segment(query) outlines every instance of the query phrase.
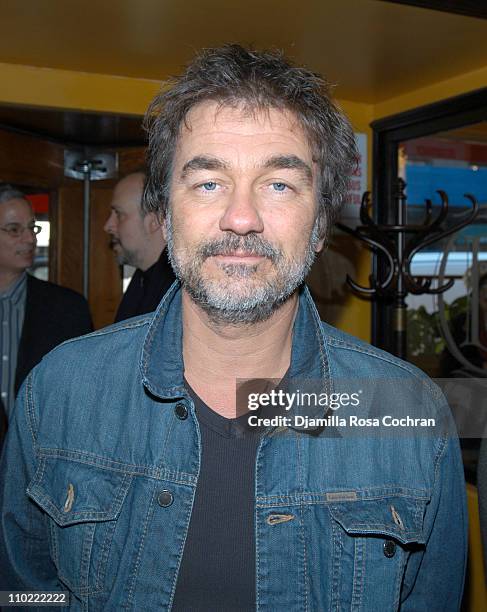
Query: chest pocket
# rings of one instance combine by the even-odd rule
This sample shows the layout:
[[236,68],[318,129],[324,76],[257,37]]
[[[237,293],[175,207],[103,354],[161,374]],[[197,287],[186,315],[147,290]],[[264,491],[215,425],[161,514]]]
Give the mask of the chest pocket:
[[332,519],[333,541],[333,610],[369,610],[378,609],[390,611],[399,609],[401,594],[408,588],[404,579],[406,566],[412,552],[422,555],[426,538],[422,528],[427,501],[427,496],[396,495],[338,503],[328,506]]
[[70,589],[80,596],[93,594],[109,588],[110,578],[106,571],[111,559],[113,565],[112,544],[122,506],[132,479],[131,475],[57,457],[43,457],[35,477],[28,487],[27,493],[48,515],[50,537],[51,555],[58,571],[59,578]]

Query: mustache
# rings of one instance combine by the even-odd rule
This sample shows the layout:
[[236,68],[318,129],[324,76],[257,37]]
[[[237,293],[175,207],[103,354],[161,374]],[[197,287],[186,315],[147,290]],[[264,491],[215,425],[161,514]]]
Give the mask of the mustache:
[[228,234],[221,239],[206,243],[200,246],[197,253],[204,259],[212,256],[223,255],[230,255],[238,251],[242,251],[250,255],[266,257],[275,263],[282,255],[282,252],[268,241],[262,237],[256,234],[249,234],[244,236],[240,236],[235,234]]

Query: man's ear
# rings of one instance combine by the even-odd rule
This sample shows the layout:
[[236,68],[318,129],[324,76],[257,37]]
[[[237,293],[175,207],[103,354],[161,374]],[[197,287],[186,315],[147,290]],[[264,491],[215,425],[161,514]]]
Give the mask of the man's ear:
[[325,238],[323,237],[314,245],[314,249],[315,253],[319,253],[323,250],[325,242]]
[[160,231],[162,222],[157,213],[153,212],[148,212],[145,217],[145,223],[148,233],[155,233],[156,231]]

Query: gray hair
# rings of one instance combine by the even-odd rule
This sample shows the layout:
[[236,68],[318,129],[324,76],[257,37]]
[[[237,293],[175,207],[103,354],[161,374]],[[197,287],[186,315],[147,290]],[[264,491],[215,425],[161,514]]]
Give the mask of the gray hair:
[[347,192],[349,177],[357,162],[358,156],[352,127],[342,111],[332,101],[327,82],[319,75],[304,68],[293,66],[279,51],[259,52],[233,44],[217,48],[203,50],[190,64],[181,76],[173,78],[151,103],[144,119],[144,127],[148,134],[147,168],[148,173],[142,206],[147,210],[165,214],[167,209],[173,157],[180,132],[189,111],[202,101],[215,101],[224,106],[242,107],[251,112],[269,109],[287,110],[294,114],[309,139],[313,157],[319,168],[318,193],[318,231],[321,236],[327,236],[333,223],[337,218]]
[[30,204],[27,199],[24,193],[18,189],[8,184],[0,184],[0,205],[10,200],[17,199],[21,199],[25,201]]

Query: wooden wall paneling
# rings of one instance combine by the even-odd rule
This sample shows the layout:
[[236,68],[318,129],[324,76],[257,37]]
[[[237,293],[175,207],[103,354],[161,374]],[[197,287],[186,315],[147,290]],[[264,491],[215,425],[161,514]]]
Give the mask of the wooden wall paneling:
[[113,253],[109,247],[109,237],[103,227],[110,213],[110,206],[113,188],[104,182],[92,182],[91,187],[90,212],[90,257],[89,302],[95,328],[103,327],[112,323],[122,295],[122,285],[121,272]]
[[0,181],[14,183],[20,186],[26,186],[47,189],[51,189],[65,183],[64,172],[64,149],[62,145],[21,134],[0,129]]
[[[21,187],[50,191],[50,206],[51,238],[49,251],[50,263],[49,277],[51,281],[73,289],[81,293],[83,286],[83,182],[64,177],[64,145],[44,139],[6,129],[0,129],[0,181],[13,183]],[[112,323],[122,294],[122,283],[119,266],[108,246],[108,237],[102,229],[109,213],[112,190],[119,178],[91,183],[90,270],[89,301],[95,327],[98,328]],[[119,177],[142,168],[145,162],[145,147],[138,146],[121,148],[104,147],[100,146],[100,150],[117,151],[119,156]]]
[[145,147],[129,147],[131,148],[118,149],[118,153],[119,157],[118,161],[119,169],[119,176],[122,177],[132,172],[139,170],[145,166]]
[[[90,267],[89,302],[95,328],[99,328],[112,323],[122,295],[122,281],[119,267],[109,247],[109,238],[103,228],[110,211],[110,205],[113,189],[119,178],[103,181],[95,181],[91,182],[90,229]],[[52,278],[55,282],[82,292],[83,264],[83,191],[82,182],[65,179],[69,184],[60,187],[57,194],[54,219],[56,242],[54,259],[56,263],[56,275]],[[140,169],[144,162],[145,149],[141,147],[118,149],[119,159],[119,177]]]
[[80,183],[64,176],[64,145],[11,130],[0,129],[0,181],[12,183],[24,188],[37,189],[41,191],[49,190],[50,200],[49,218],[51,225],[50,229],[49,266],[49,277],[51,281],[74,289],[78,291],[82,291],[82,189]]
[[58,191],[55,223],[56,227],[56,248],[57,274],[53,281],[82,293],[83,285],[83,191],[81,182],[74,182],[69,186],[63,186]]

